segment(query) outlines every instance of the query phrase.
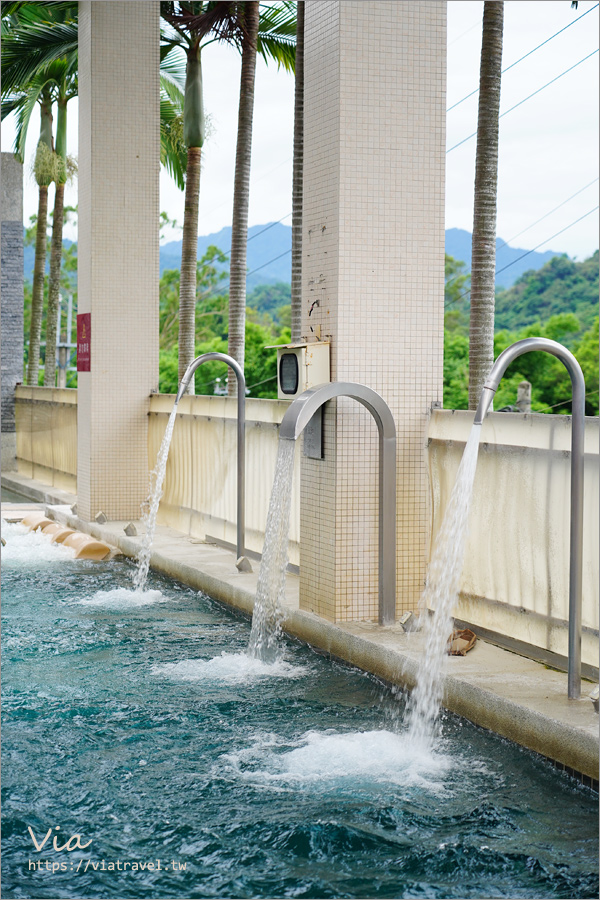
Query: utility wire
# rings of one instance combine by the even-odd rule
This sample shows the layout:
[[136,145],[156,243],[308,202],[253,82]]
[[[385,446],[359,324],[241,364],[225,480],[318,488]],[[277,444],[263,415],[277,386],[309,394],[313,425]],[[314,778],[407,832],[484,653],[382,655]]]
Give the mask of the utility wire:
[[[531,94],[526,97],[504,112],[500,114],[499,119],[503,117],[517,108],[568,73],[599,52],[598,49],[596,49],[563,72]],[[472,138],[476,136],[477,132],[474,132],[447,150],[446,155]]]
[[[548,411],[556,408],[572,401],[572,396],[551,406],[546,407],[540,410],[532,410],[532,412],[539,413],[544,413]],[[597,388],[596,390],[588,392],[584,395],[584,399],[599,393]]]
[[599,209],[599,206],[596,207],[577,219],[569,225],[559,231],[530,250],[518,257],[510,263],[501,268],[496,271],[496,275],[504,271],[508,268],[538,249],[561,234]]
[[[502,75],[535,52],[549,42],[554,38],[569,28],[595,9],[597,9],[600,4],[597,4],[554,34],[510,65],[502,70]],[[451,111],[465,101],[479,92],[479,87],[446,109],[446,112]],[[463,34],[468,33],[473,27]]]
[[[520,260],[541,247],[546,243],[563,233],[588,216],[597,211],[600,207],[596,206],[596,207],[577,219],[561,230],[539,244],[531,250],[520,256],[502,268],[496,271],[496,275],[510,267]],[[470,288],[456,298],[447,303],[444,308],[447,309],[465,297],[470,293]]]
[[496,252],[502,249],[512,241],[519,237],[536,225],[555,212],[575,197],[594,184],[600,179],[596,178],[585,186],[577,191],[564,201],[545,214],[533,223],[498,246]]

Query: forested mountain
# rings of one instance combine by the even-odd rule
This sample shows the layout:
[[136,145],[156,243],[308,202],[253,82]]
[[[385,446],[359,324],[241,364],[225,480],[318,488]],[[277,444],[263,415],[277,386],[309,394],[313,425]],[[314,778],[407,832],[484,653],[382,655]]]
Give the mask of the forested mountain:
[[[555,256],[560,255],[558,251],[550,250],[542,253],[514,247],[504,243],[503,239],[497,237],[496,244],[496,288],[509,288],[526,270],[538,269]],[[467,231],[455,228],[446,230],[445,237],[445,250],[446,254],[465,263],[466,268],[470,271],[472,234]]]
[[496,297],[496,330],[504,329],[513,330],[525,327],[537,320],[545,322],[552,316],[570,312],[576,315],[583,330],[589,329],[598,313],[599,279],[599,255],[597,250],[594,255],[582,262],[574,262],[565,256],[555,257],[537,271],[527,270],[510,289],[498,291]]

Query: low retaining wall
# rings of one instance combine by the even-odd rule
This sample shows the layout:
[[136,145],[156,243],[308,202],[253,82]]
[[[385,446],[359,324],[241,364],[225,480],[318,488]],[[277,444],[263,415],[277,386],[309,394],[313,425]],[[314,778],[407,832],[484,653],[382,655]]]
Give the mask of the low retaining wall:
[[[502,636],[505,645],[520,651],[538,647],[545,661],[561,667],[567,654],[568,612],[570,461],[570,417],[491,413],[484,423],[475,485],[470,529],[457,619],[473,625],[486,637]],[[234,547],[236,539],[237,467],[236,400],[225,397],[185,396],[180,403],[168,464],[158,522],[202,540],[208,537]],[[75,492],[77,411],[75,390],[18,386],[16,394],[18,473],[63,490]],[[250,551],[261,553],[277,453],[279,424],[289,404],[284,401],[248,399],[246,405],[246,544]],[[582,661],[592,676],[598,667],[599,419],[590,417],[586,420]],[[432,413],[428,434],[428,462],[430,474],[432,518],[431,542],[436,539],[473,418],[473,412],[437,410]],[[172,395],[153,395],[150,404],[148,464],[152,470],[174,399]],[[296,462],[290,528],[290,563],[299,565],[300,465]]]
[[[208,536],[235,547],[236,539],[237,491],[237,399],[227,397],[187,395],[180,402],[168,462],[158,522],[202,539]],[[289,405],[286,401],[246,399],[246,548],[256,553],[262,553],[268,508],[273,482],[278,445],[279,425]],[[174,400],[172,395],[153,395],[151,399],[148,448],[149,469],[153,468]],[[299,565],[299,493],[300,465],[295,466],[290,523],[289,561],[293,565]]]
[[27,386],[17,386],[15,393],[15,407],[17,464],[19,474],[57,488],[76,493],[77,457],[77,391],[73,389],[64,389]]
[[[508,636],[518,645],[529,644],[549,652],[548,660],[567,656],[570,504],[570,417],[491,413],[483,425],[470,520],[470,530],[462,578],[462,593],[455,617],[490,632]],[[587,417],[585,440],[585,487],[583,564],[582,661],[596,670],[598,665],[599,420]],[[435,543],[473,419],[473,412],[435,410],[430,420],[428,457],[433,510],[431,543]]]

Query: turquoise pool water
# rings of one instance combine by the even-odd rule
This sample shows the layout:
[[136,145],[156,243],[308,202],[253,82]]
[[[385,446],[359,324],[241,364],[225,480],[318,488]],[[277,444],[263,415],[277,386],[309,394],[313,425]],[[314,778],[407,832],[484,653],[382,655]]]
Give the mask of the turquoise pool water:
[[[151,573],[143,603],[132,604],[130,562],[92,563],[77,561],[39,535],[20,535],[18,526],[8,526],[2,573],[3,607],[3,837],[2,896],[8,898],[385,898],[598,897],[598,796],[536,756],[452,716],[446,716],[437,754],[424,758],[410,749],[402,727],[403,701],[372,678],[324,658],[297,642],[285,641],[283,659],[272,669],[245,656],[251,624],[201,594]],[[54,835],[60,848],[76,833],[85,849],[53,850]],[[37,852],[29,828],[39,845],[51,828],[47,843]]]

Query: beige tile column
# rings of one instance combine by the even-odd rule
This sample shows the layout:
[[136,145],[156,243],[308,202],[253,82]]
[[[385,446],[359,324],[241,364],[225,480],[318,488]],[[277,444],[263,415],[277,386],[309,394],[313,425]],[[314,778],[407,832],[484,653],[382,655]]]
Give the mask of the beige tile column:
[[110,519],[137,517],[148,489],[147,420],[150,392],[158,387],[158,332],[159,104],[159,2],[88,0],[79,4],[79,158],[78,313],[91,313],[91,371],[78,373],[78,513],[89,520],[101,509]]
[[[427,421],[431,404],[442,399],[443,351],[446,2],[434,0],[415,3],[392,0],[311,0],[306,6],[304,208],[303,235],[303,337],[332,339],[332,380],[361,382],[377,390],[391,407],[398,433],[397,575],[397,613],[416,608],[424,581],[429,526],[428,483],[425,462]],[[301,606],[333,621],[377,618],[378,529],[377,448],[376,428],[367,411],[346,399],[331,404],[325,415],[325,458],[321,462],[303,458],[301,514]]]

